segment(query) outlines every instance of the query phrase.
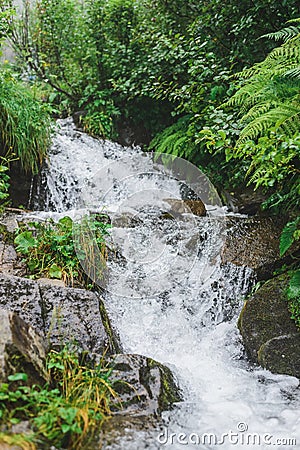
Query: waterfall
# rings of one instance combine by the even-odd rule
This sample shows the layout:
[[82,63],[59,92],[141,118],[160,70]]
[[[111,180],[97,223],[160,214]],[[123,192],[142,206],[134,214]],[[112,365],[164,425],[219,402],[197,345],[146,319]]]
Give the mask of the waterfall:
[[[105,303],[113,325],[118,332],[125,351],[149,356],[169,366],[177,378],[185,400],[163,415],[163,428],[155,431],[128,430],[119,441],[104,448],[134,450],[165,448],[179,449],[184,448],[223,449],[246,448],[297,448],[289,438],[300,439],[298,380],[292,377],[276,375],[253,365],[247,360],[236,324],[243,302],[244,295],[248,293],[253,283],[253,275],[250,269],[221,265],[220,254],[226,232],[226,217],[229,213],[222,206],[207,179],[201,188],[208,211],[207,217],[196,217],[187,210],[175,217],[169,199],[180,199],[183,193],[192,199],[197,189],[189,166],[184,180],[179,170],[176,177],[172,171],[162,170],[155,158],[144,154],[140,148],[125,148],[115,143],[93,139],[77,130],[70,120],[59,121],[59,129],[53,141],[48,164],[43,173],[37,197],[43,197],[43,205],[36,203],[38,217],[68,215],[75,217],[85,211],[106,211],[112,218],[112,229],[109,244],[123,258],[112,258],[108,260],[109,279],[104,292]],[[207,434],[206,440],[197,443],[197,437]],[[255,440],[254,434],[258,434],[260,446]]]

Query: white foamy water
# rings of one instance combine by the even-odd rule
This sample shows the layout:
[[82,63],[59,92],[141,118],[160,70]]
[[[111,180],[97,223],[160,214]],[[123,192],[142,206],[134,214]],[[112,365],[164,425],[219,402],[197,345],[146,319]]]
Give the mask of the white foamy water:
[[[179,199],[184,191],[182,183],[162,169],[138,148],[124,148],[117,144],[106,141],[98,141],[75,130],[70,121],[60,121],[61,131],[56,135],[50,155],[49,168],[44,172],[43,188],[45,192],[44,211],[36,213],[38,217],[69,215],[73,217],[82,215],[85,210],[109,211],[113,224],[109,245],[123,257],[109,260],[109,281],[105,295],[105,303],[113,325],[118,332],[125,351],[149,356],[169,366],[175,375],[183,392],[184,401],[175,406],[173,410],[163,414],[164,424],[160,431],[127,431],[118,441],[104,448],[133,450],[166,448],[171,449],[233,449],[254,448],[291,449],[300,448],[300,413],[299,381],[292,377],[275,375],[258,367],[254,367],[247,361],[236,323],[245,296],[254,280],[250,270],[231,266],[225,268],[220,266],[220,252],[224,241],[226,212],[212,191],[203,188],[203,196],[210,204],[208,217],[199,218],[187,211],[176,216],[166,199]],[[205,432],[212,436],[203,440]],[[293,442],[288,439],[297,439],[298,446]]]

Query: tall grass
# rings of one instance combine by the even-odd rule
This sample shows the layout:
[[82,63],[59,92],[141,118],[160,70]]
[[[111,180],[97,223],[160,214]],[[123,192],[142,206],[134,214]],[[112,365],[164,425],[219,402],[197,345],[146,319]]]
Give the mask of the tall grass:
[[9,71],[3,71],[0,75],[0,154],[9,156],[14,155],[18,158],[23,169],[28,172],[36,173],[43,159],[45,158],[50,141],[51,127],[51,121],[49,108],[35,97],[34,93],[31,89],[21,82],[15,79]]

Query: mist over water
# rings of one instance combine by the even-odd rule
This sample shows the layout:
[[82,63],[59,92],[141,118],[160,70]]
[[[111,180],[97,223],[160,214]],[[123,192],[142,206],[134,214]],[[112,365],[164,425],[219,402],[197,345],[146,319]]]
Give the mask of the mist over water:
[[[226,233],[226,211],[217,200],[208,205],[209,216],[197,217],[187,211],[175,217],[165,216],[171,210],[166,198],[180,199],[184,190],[182,177],[179,181],[167,171],[158,170],[150,156],[143,154],[139,148],[125,148],[115,143],[94,139],[76,130],[70,120],[60,121],[60,129],[54,139],[48,166],[44,171],[38,195],[43,197],[43,205],[36,203],[38,217],[66,215],[76,218],[86,211],[107,211],[112,218],[112,229],[109,243],[123,258],[112,258],[108,261],[109,281],[104,294],[105,303],[113,326],[117,331],[125,351],[149,356],[170,367],[178,381],[183,393],[184,401],[163,414],[163,424],[160,430],[143,432],[129,430],[115,444],[107,445],[107,449],[127,449],[131,450],[166,448],[234,449],[251,448],[296,449],[295,445],[280,445],[275,439],[295,438],[300,446],[300,407],[299,382],[296,378],[274,374],[250,364],[247,360],[237,327],[237,318],[243,304],[243,298],[253,286],[254,278],[251,270],[232,266],[221,267],[220,256]],[[211,433],[217,437],[219,441],[195,445],[191,442],[179,443],[177,437],[181,432],[185,435]],[[241,437],[254,433],[273,436],[259,445],[245,445]],[[221,436],[231,431],[237,434],[238,443],[230,442],[227,437],[221,446]],[[159,432],[169,436],[166,444],[162,435],[158,441]]]

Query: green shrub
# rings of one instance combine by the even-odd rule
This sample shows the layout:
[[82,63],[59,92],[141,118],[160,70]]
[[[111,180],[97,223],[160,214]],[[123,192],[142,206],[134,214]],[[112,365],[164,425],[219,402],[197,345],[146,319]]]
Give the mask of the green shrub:
[[[87,434],[91,435],[96,428],[100,428],[104,421],[110,417],[110,403],[115,394],[109,382],[110,371],[100,365],[94,368],[82,365],[77,355],[66,346],[59,352],[51,351],[48,356],[47,365],[49,372],[49,382],[41,387],[36,385],[30,386],[26,385],[27,377],[26,373],[17,373],[8,377],[8,382],[0,385],[0,424],[5,425],[9,430],[0,433],[0,442],[19,445],[25,449],[36,449],[39,442],[75,450],[80,448]],[[30,434],[10,434],[9,429],[12,425],[18,423],[22,420],[29,420],[31,428]]]
[[[98,220],[93,220],[87,217],[82,220],[81,224],[73,222],[72,219],[66,216],[56,223],[51,219],[43,223],[39,222],[34,222],[26,224],[20,226],[16,233],[15,242],[17,251],[24,256],[30,276],[33,278],[45,277],[61,279],[68,285],[78,284],[83,287],[90,287],[88,276],[82,267],[79,258],[85,259],[84,239],[80,242],[76,243],[73,233],[73,227],[80,227],[80,236],[84,233],[86,229],[94,232],[95,240],[94,242],[105,261],[106,257],[106,247],[104,238],[108,233],[109,225]],[[100,272],[106,268],[97,265],[95,275],[99,280],[104,274]],[[92,250],[91,245],[89,249],[89,255]],[[82,256],[78,253],[82,250]]]

